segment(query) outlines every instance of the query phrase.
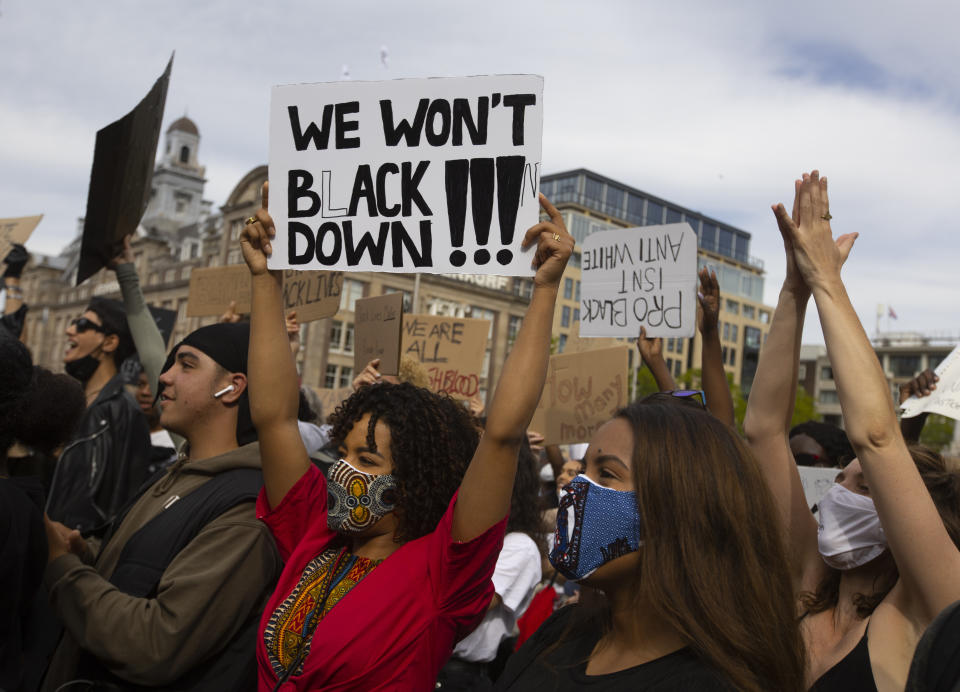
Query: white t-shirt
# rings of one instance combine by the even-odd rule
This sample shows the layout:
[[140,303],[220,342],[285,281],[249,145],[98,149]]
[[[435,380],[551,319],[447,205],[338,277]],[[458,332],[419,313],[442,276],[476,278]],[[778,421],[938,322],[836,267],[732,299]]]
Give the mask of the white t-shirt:
[[507,533],[492,578],[496,593],[503,601],[487,612],[481,624],[469,635],[456,645],[453,655],[462,659],[475,662],[488,662],[494,659],[501,641],[512,634],[517,620],[527,608],[541,579],[541,556],[534,541],[523,532]]
[[163,428],[158,431],[150,433],[151,445],[159,447],[167,447],[176,450],[176,446],[169,432]]

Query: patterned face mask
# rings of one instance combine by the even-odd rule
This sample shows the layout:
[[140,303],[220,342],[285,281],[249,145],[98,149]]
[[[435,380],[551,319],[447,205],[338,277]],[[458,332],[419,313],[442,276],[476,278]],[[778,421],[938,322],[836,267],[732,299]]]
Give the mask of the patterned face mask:
[[396,481],[392,474],[369,474],[358,470],[341,458],[330,469],[328,480],[328,497],[327,520],[329,529],[342,533],[358,533],[372,525],[394,509],[396,501]]
[[563,489],[557,514],[557,524],[554,547],[549,556],[550,563],[568,579],[579,581],[588,577],[602,565],[624,555],[638,551],[640,544],[640,520],[636,502],[636,493],[629,491],[617,491],[597,484],[582,473]]

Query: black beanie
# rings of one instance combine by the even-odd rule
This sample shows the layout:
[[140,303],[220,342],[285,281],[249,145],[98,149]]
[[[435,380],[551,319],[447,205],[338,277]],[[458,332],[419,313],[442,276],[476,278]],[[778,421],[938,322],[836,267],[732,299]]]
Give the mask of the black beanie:
[[115,363],[119,369],[126,358],[135,353],[135,346],[129,328],[123,304],[117,300],[94,296],[89,303],[86,309],[97,314],[107,335],[113,334],[117,335],[119,342],[117,348],[113,354]]
[[[211,358],[228,372],[247,374],[247,359],[250,330],[249,323],[218,323],[197,329],[173,347],[161,371],[166,372],[174,363],[175,356],[180,346],[186,345],[197,349]],[[250,415],[248,394],[245,390],[238,402],[238,415],[236,437],[238,444],[243,445],[255,441],[257,437]],[[163,387],[161,383],[158,387],[158,396]]]

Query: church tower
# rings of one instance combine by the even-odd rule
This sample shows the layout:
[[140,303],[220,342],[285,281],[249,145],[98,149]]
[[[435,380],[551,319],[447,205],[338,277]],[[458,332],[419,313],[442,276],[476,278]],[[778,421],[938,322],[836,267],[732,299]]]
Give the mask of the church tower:
[[199,164],[198,155],[200,137],[198,129],[193,121],[185,116],[174,121],[167,129],[162,156],[153,174],[151,196],[142,223],[148,230],[169,234],[185,226],[197,223],[208,209],[202,198],[205,181],[205,168]]

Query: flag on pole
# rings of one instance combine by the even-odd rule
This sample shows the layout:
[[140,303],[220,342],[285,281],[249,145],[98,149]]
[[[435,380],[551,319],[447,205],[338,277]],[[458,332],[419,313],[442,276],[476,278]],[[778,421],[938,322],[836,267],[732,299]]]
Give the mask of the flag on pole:
[[898,319],[897,315],[891,305],[889,308],[888,306],[888,316],[893,319]]

